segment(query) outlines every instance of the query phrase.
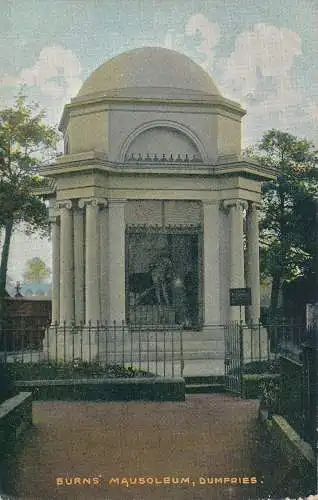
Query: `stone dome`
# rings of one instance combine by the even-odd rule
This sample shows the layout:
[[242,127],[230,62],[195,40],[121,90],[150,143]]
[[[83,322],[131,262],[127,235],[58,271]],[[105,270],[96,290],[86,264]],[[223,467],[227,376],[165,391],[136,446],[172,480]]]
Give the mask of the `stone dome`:
[[109,94],[120,91],[129,96],[148,95],[150,89],[155,94],[169,93],[173,95],[177,91],[181,94],[185,92],[215,95],[221,95],[211,77],[197,64],[188,57],[175,51],[158,47],[144,47],[125,52],[107,61],[92,73],[84,83],[77,96],[79,98],[94,94]]

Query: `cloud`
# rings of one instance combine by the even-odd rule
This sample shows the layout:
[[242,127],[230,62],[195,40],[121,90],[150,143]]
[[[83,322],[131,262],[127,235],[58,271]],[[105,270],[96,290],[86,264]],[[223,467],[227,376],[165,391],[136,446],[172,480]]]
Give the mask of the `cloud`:
[[220,28],[218,24],[210,22],[202,13],[198,13],[189,17],[182,33],[171,30],[167,31],[164,41],[165,47],[182,52],[186,52],[194,58],[201,57],[199,63],[204,69],[209,70],[213,62],[215,56],[214,49],[218,43],[220,38]]
[[169,29],[165,36],[163,45],[167,48],[172,50],[181,51],[182,53],[185,43],[185,34],[183,33],[178,33],[171,29]]
[[16,93],[17,88],[23,86],[26,94],[35,100],[46,110],[49,121],[58,121],[63,107],[70,99],[76,95],[82,84],[81,76],[82,70],[80,63],[76,55],[71,51],[59,45],[53,45],[42,48],[38,58],[32,67],[23,69],[19,76],[6,75],[0,79],[0,84],[11,88]]
[[309,104],[309,110],[311,114],[311,116],[313,120],[318,122],[318,103],[313,102]]
[[218,24],[210,22],[202,13],[199,13],[194,15],[189,18],[185,27],[185,32],[188,37],[195,36],[199,33],[202,37],[202,41],[201,45],[196,49],[200,52],[210,57],[211,52],[218,43],[220,38],[220,29]]
[[253,96],[257,96],[262,80],[266,82],[270,80],[272,84],[277,85],[281,82],[288,81],[290,77],[290,71],[294,63],[297,56],[301,55],[301,38],[297,33],[287,29],[264,24],[256,24],[252,30],[243,32],[237,37],[234,50],[228,59],[223,62],[222,87],[229,91],[233,95],[244,99]]
[[236,39],[234,49],[230,56],[218,62],[220,88],[225,96],[238,101],[247,108],[248,113],[244,125],[248,136],[253,141],[256,135],[261,136],[267,128],[278,128],[291,131],[297,135],[303,135],[309,123],[313,123],[317,110],[302,88],[297,85],[293,78],[293,70],[298,57],[302,55],[302,41],[299,34],[286,28],[280,28],[267,24],[255,24],[251,30],[240,33]]
[[188,18],[182,32],[170,30],[166,33],[165,46],[186,54],[202,66],[212,77],[216,76],[219,87],[223,95],[241,103],[247,110],[247,115],[243,122],[244,133],[243,138],[244,145],[255,142],[269,128],[278,128],[290,131],[296,135],[303,136],[308,135],[314,137],[318,131],[318,106],[293,79],[293,70],[298,57],[302,56],[302,40],[298,33],[286,28],[280,28],[269,24],[259,23],[242,32],[236,37],[233,52],[227,57],[215,58],[215,50],[220,42],[221,30],[218,24],[212,22],[200,12]]
[[55,99],[60,98],[70,99],[78,91],[82,83],[80,77],[82,69],[79,61],[73,52],[60,46],[51,46],[43,48],[36,62],[33,67],[23,70],[21,74],[21,82],[29,86],[38,86],[43,93]]

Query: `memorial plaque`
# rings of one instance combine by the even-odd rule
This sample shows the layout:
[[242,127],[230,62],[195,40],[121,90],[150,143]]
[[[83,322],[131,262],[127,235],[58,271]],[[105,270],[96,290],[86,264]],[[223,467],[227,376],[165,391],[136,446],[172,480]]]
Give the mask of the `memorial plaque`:
[[251,305],[251,288],[231,288],[230,291],[230,305],[233,306],[247,306]]

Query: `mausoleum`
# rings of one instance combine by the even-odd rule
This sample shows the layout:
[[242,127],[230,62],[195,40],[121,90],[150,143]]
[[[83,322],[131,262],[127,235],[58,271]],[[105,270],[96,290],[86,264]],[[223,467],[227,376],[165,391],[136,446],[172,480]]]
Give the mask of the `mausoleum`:
[[52,227],[53,255],[52,321],[60,323],[106,321],[156,323],[165,322],[181,324],[195,332],[239,318],[239,307],[230,307],[229,288],[251,287],[252,305],[247,309],[246,322],[258,321],[260,312],[258,208],[261,194],[261,183],[273,177],[272,171],[241,158],[241,136],[242,120],[246,112],[239,104],[223,97],[211,77],[198,65],[184,55],[171,50],[154,47],[146,47],[126,52],[106,62],[91,74],[75,97],[65,106],[60,125],[64,137],[65,153],[58,157],[55,164],[43,169],[43,175],[51,179],[50,212]]

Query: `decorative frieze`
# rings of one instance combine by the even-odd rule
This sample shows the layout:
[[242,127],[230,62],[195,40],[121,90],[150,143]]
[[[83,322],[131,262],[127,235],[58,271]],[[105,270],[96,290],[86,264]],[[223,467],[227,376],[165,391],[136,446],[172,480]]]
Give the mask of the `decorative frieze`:
[[180,154],[174,155],[171,153],[164,153],[160,155],[156,153],[148,154],[150,153],[145,154],[137,153],[133,153],[125,156],[125,162],[152,162],[185,163],[202,163],[202,157],[198,154],[189,155],[187,154]]

